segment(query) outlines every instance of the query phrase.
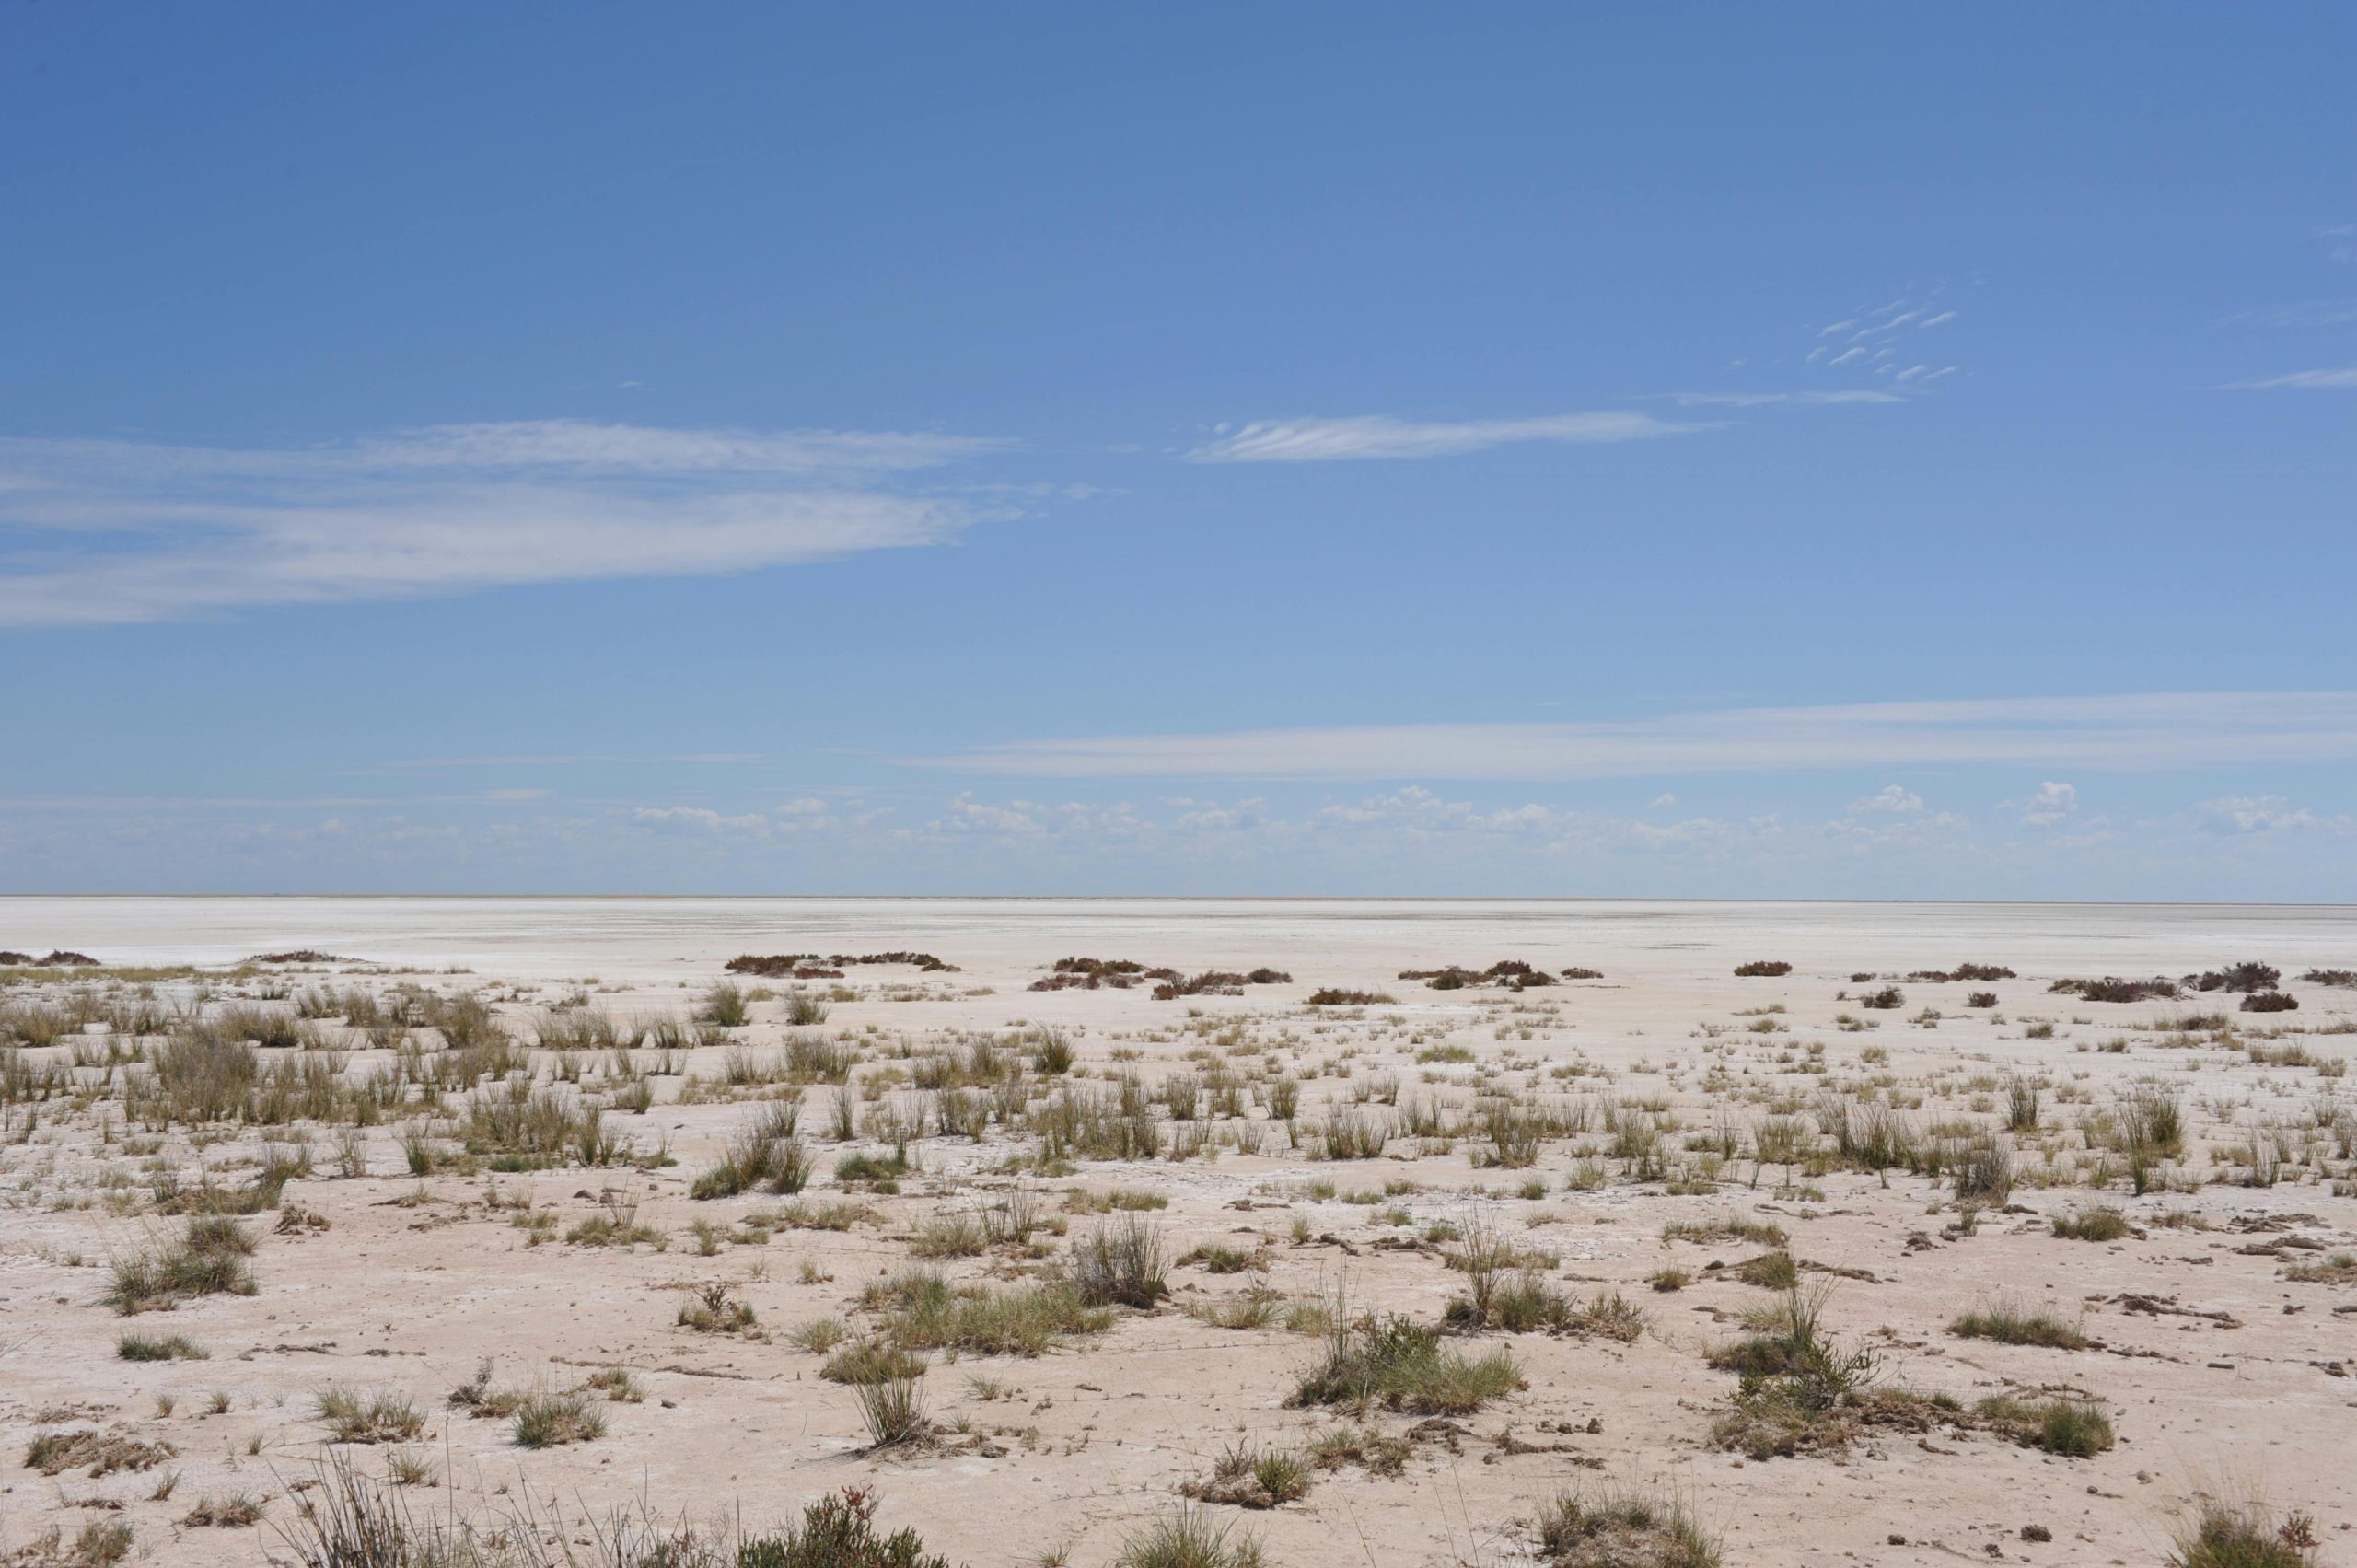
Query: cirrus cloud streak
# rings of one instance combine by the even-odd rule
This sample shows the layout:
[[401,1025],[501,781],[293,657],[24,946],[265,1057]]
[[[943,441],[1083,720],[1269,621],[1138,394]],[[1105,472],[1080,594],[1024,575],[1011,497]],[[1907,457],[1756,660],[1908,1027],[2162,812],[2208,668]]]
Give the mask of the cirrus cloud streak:
[[2247,762],[2322,762],[2357,760],[2357,692],[2162,693],[2077,698],[2022,698],[1724,710],[1619,722],[1393,725],[1016,741],[914,761],[921,766],[1004,776],[1561,781],[1639,776],[1945,765],[2068,766],[2104,770],[2193,768]]

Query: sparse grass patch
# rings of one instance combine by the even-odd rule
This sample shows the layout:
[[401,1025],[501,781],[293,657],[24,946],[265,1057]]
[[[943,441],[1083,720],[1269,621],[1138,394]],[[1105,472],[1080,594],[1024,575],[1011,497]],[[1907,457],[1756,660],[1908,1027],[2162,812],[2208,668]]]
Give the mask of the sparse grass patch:
[[389,1390],[362,1391],[332,1385],[316,1395],[316,1415],[329,1429],[331,1442],[341,1444],[377,1444],[412,1441],[424,1431],[424,1417],[406,1396]]
[[536,1449],[594,1440],[604,1436],[607,1429],[605,1414],[579,1392],[539,1393],[527,1398],[515,1412],[512,1439],[517,1446]]
[[1236,1533],[1232,1524],[1215,1522],[1200,1506],[1185,1505],[1158,1516],[1124,1540],[1113,1568],[1262,1568],[1263,1557],[1257,1537]]
[[133,1333],[122,1335],[117,1342],[117,1354],[122,1360],[136,1362],[209,1359],[209,1352],[182,1335],[161,1337]]
[[1790,1238],[1781,1226],[1769,1222],[1748,1220],[1736,1217],[1722,1217],[1699,1221],[1671,1221],[1663,1227],[1664,1241],[1684,1241],[1707,1244],[1729,1240],[1741,1240],[1773,1248],[1783,1248]]
[[197,1503],[180,1521],[182,1527],[249,1527],[260,1523],[268,1499],[250,1493],[239,1493],[222,1497],[207,1496]]
[[2007,1301],[1968,1310],[1950,1322],[1950,1331],[1960,1337],[1983,1339],[2003,1343],[2072,1350],[2086,1349],[2091,1342],[2079,1329],[2050,1313],[2031,1309]]
[[255,1251],[256,1240],[233,1217],[223,1215],[191,1215],[180,1238],[167,1248],[121,1256],[110,1265],[110,1283],[101,1299],[122,1315],[168,1309],[183,1299],[209,1294],[254,1295],[258,1287],[244,1260]]
[[2101,1409],[2090,1401],[2058,1398],[2025,1401],[2003,1396],[1980,1400],[1974,1411],[1984,1422],[2023,1446],[2070,1458],[2090,1458],[2115,1446],[2115,1434],[2111,1423]]
[[1326,1356],[1300,1380],[1292,1402],[1297,1406],[1337,1405],[1362,1409],[1374,1406],[1427,1415],[1465,1414],[1524,1387],[1520,1371],[1510,1352],[1501,1347],[1471,1355],[1443,1342],[1439,1330],[1398,1316],[1338,1323],[1329,1335]]
[[920,1376],[905,1375],[856,1383],[853,1388],[871,1439],[871,1446],[878,1449],[919,1442],[929,1434],[930,1427],[924,1417],[923,1388]]
[[2204,1497],[2176,1532],[2166,1568],[2314,1568],[2320,1562],[2315,1523],[2309,1516],[2296,1512],[2279,1517],[2259,1499],[2233,1502]]
[[1216,1460],[1211,1477],[1181,1483],[1181,1493],[1193,1501],[1255,1509],[1270,1509],[1306,1496],[1310,1489],[1311,1469],[1299,1456],[1284,1450],[1257,1451],[1243,1443],[1228,1445]]
[[1562,1493],[1540,1507],[1536,1524],[1538,1551],[1556,1568],[1719,1568],[1721,1555],[1718,1544],[1680,1501],[1631,1492],[1595,1495]]
[[1163,1247],[1158,1227],[1132,1214],[1100,1226],[1074,1247],[1071,1274],[1083,1300],[1090,1306],[1116,1305],[1150,1309],[1167,1291]]
[[904,1351],[954,1350],[979,1354],[1041,1355],[1070,1337],[1100,1332],[1111,1324],[1111,1313],[1103,1307],[1090,1305],[1077,1287],[1061,1280],[994,1291],[981,1285],[953,1286],[934,1272],[912,1270],[868,1290],[869,1304],[896,1308],[879,1326],[879,1336]]
[[2059,1237],[2087,1241],[2107,1242],[2119,1239],[2131,1234],[2131,1226],[2122,1211],[2108,1207],[2094,1207],[2081,1210],[2073,1214],[2054,1216],[2050,1223],[2052,1234]]

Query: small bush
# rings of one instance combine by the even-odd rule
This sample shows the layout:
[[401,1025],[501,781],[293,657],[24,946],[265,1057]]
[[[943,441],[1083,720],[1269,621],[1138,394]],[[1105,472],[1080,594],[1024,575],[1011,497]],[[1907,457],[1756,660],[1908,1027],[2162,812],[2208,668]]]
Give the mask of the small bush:
[[[842,1492],[806,1505],[801,1527],[777,1535],[748,1537],[739,1541],[733,1561],[735,1568],[949,1568],[946,1557],[924,1553],[921,1538],[905,1528],[888,1537],[878,1535],[872,1523],[877,1502],[872,1491],[847,1485]],[[644,1568],[691,1568],[691,1560],[683,1553],[676,1559],[659,1549],[641,1561]]]
[[2191,982],[2199,992],[2262,993],[2275,991],[2281,982],[2281,971],[2276,967],[2257,961],[2247,961],[2230,965],[2222,970],[2208,971],[2191,979]]
[[2105,977],[2101,979],[2063,979],[2055,981],[2048,987],[2050,993],[2077,994],[2086,1001],[2114,1004],[2127,1004],[2153,998],[2174,998],[2181,994],[2177,983],[2161,977],[2147,981],[2122,980],[2117,977]]
[[1754,960],[1737,966],[1733,971],[1736,976],[1744,978],[1778,977],[1788,975],[1794,968],[1790,962],[1777,960]]
[[2299,1004],[2295,996],[2280,992],[2258,992],[2246,995],[2239,1005],[2239,1012],[2261,1014],[2297,1010]]

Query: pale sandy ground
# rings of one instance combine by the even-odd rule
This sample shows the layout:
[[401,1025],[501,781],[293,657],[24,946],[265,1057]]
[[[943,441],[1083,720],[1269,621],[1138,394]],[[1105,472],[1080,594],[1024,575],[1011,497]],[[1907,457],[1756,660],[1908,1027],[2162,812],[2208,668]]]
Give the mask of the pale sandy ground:
[[[2357,909],[1613,904],[625,900],[0,900],[0,947],[80,947],[110,964],[232,961],[266,948],[308,945],[377,965],[464,966],[469,974],[304,973],[291,983],[541,988],[501,1013],[519,1028],[578,981],[617,1017],[686,1012],[738,951],[928,949],[960,970],[852,970],[824,1030],[860,1037],[871,1064],[900,1039],[921,1053],[973,1030],[1062,1027],[1092,1079],[1132,1066],[1152,1082],[1214,1035],[1302,1077],[1305,1128],[1376,1074],[1466,1108],[1473,1077],[1515,1052],[1538,1069],[1579,1061],[1594,1074],[1536,1080],[1550,1101],[1664,1096],[1686,1134],[1755,1124],[1769,1096],[1883,1079],[1921,1099],[1912,1119],[1989,1121],[1989,1085],[2013,1073],[2041,1077],[2066,1150],[2077,1118],[2138,1078],[2178,1085],[2195,1147],[2176,1169],[2189,1191],[2106,1194],[2143,1233],[2110,1245],[2055,1238],[2043,1221],[2094,1201],[2087,1189],[2024,1189],[1961,1237],[1938,1182],[1831,1171],[1788,1191],[1739,1159],[1713,1191],[1669,1197],[1659,1183],[1564,1184],[1598,1133],[1546,1144],[1537,1202],[1512,1195],[1527,1177],[1394,1140],[1386,1159],[1344,1163],[1221,1152],[1214,1161],[1085,1164],[1040,1190],[1150,1188],[1173,1257],[1207,1239],[1268,1247],[1258,1276],[1173,1272],[1179,1304],[1237,1293],[1249,1279],[1308,1298],[1343,1279],[1364,1304],[1434,1318],[1464,1282],[1433,1251],[1373,1247],[1481,1210],[1562,1260],[1556,1282],[1583,1294],[1603,1281],[1643,1305],[1649,1326],[1636,1342],[1505,1334],[1529,1387],[1470,1417],[1456,1445],[1422,1443],[1399,1478],[1323,1471],[1306,1500],[1247,1516],[1274,1568],[1527,1562],[1532,1504],[1564,1487],[1629,1483],[1675,1489],[1724,1538],[1729,1564],[2163,1562],[2173,1516],[2200,1486],[2247,1487],[2316,1517],[2327,1562],[2357,1561],[2348,1446],[2357,1365],[2357,1286],[2289,1282],[2270,1241],[2357,1242],[2332,1113],[2357,1101],[2331,1067],[2257,1065],[2227,1043],[2168,1044],[2151,1021],[2220,1006],[2218,997],[2107,1007],[2046,993],[2058,975],[2179,973],[2258,958],[2284,970],[2357,966]],[[642,1149],[668,1141],[673,1167],[412,1179],[389,1125],[370,1131],[365,1178],[334,1177],[330,1132],[312,1134],[319,1172],[285,1193],[332,1228],[284,1237],[259,1215],[258,1292],[126,1320],[98,1303],[108,1260],[178,1224],[134,1213],[146,1167],[122,1150],[121,1106],[8,1108],[0,1187],[0,1553],[118,1506],[144,1562],[255,1564],[280,1548],[274,1529],[182,1528],[193,1501],[241,1491],[284,1496],[322,1450],[312,1399],[328,1383],[405,1391],[431,1419],[421,1450],[443,1480],[418,1505],[497,1509],[523,1493],[576,1513],[641,1498],[662,1515],[772,1522],[829,1488],[861,1482],[955,1562],[1033,1563],[1052,1548],[1096,1568],[1234,1437],[1295,1446],[1336,1418],[1286,1404],[1318,1342],[1276,1328],[1225,1331],[1167,1307],[1044,1358],[936,1358],[925,1380],[935,1423],[969,1418],[1002,1451],[871,1456],[853,1397],[784,1339],[794,1325],[853,1310],[862,1283],[903,1266],[914,1225],[1003,1186],[1017,1138],[923,1140],[921,1174],[849,1235],[797,1230],[699,1257],[686,1228],[781,1202],[686,1196],[751,1103],[678,1106],[672,1076],[648,1116],[617,1119]],[[2001,1390],[2073,1389],[2105,1401],[2119,1442],[2096,1458],[2061,1459],[1984,1434],[1877,1435],[1841,1457],[1745,1461],[1708,1444],[1736,1381],[1702,1358],[1767,1292],[1701,1272],[1759,1249],[1664,1242],[1666,1222],[1731,1214],[1774,1219],[1803,1260],[1871,1274],[1840,1283],[1829,1317],[1845,1333],[1883,1335],[1889,1380],[1972,1399]],[[487,1356],[499,1381],[565,1388],[601,1365],[632,1368],[646,1398],[611,1405],[602,1441],[532,1453],[443,1403]],[[1069,952],[1176,966],[1290,970],[1295,983],[1159,1004],[1141,990],[1028,993],[1025,986]],[[149,1499],[162,1472],[43,1478],[22,1463],[34,1434],[83,1423],[170,1443],[180,1479],[168,1501]],[[1868,1032],[1837,1028],[1850,976],[1970,961],[2012,965],[1994,1020],[1964,1008],[1965,985],[1917,985]],[[482,1201],[493,1189],[557,1211],[561,1232],[621,1192],[669,1249],[536,1245]],[[2101,1347],[2070,1353],[1956,1339],[1945,1326],[1960,1308],[2002,1294],[2078,1318]],[[2245,1036],[2341,1063],[2356,1038],[2357,993],[2288,982],[2301,1011],[2235,1021]],[[1426,991],[1399,969],[1504,959],[1597,968],[1606,978],[1529,993]],[[675,1327],[681,1285],[732,1281],[773,1340],[728,1340]],[[2271,1189],[2225,1184],[2212,1153],[2281,1123],[2305,1161]],[[189,1334],[209,1361],[130,1365],[113,1353],[125,1328]],[[1404,1229],[1376,1207],[1310,1196],[1314,1179],[1348,1192],[1406,1179]],[[1389,992],[1398,1004],[1322,1017],[1303,1002],[1320,984]],[[165,1152],[228,1172],[284,1129]],[[814,1199],[830,1198],[836,1156],[813,1090]],[[737,1040],[766,1051],[788,1032],[766,1002]],[[1788,978],[1737,981],[1731,967],[1757,957],[1792,960]],[[1003,1257],[946,1264],[958,1279],[1034,1266]],[[1415,1051],[1446,1041],[1477,1062],[1419,1067]],[[1700,1283],[1661,1295],[1644,1282],[1673,1260]],[[2205,1316],[2127,1313],[2135,1292]],[[2209,1230],[2150,1225],[2172,1210],[2201,1215]],[[709,1079],[726,1052],[693,1052],[690,1072]],[[1782,1033],[1748,1032],[1771,1003]]]

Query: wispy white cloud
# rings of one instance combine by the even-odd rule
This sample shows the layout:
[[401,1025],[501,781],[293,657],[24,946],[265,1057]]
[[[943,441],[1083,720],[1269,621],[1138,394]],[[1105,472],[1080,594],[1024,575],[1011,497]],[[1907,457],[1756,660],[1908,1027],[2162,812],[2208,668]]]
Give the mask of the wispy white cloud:
[[1230,430],[1223,427],[1217,438],[1193,449],[1188,457],[1201,462],[1300,462],[1455,456],[1510,444],[1536,442],[1590,444],[1625,442],[1688,433],[1703,426],[1661,420],[1640,412],[1608,411],[1521,419],[1458,422],[1411,422],[1383,415],[1253,422]]
[[2228,383],[2224,389],[2357,389],[2357,366],[2311,369],[2270,377]]
[[2080,808],[2075,786],[2066,782],[2044,781],[2026,801],[2007,804],[2019,806],[2021,812],[2020,821],[2026,826],[2041,828],[2049,827],[2073,816]]
[[733,765],[757,763],[769,760],[765,753],[733,753],[724,752],[650,754],[586,753],[530,754],[402,759],[379,761],[348,771],[350,777],[392,772],[457,771],[484,768],[626,765]]
[[[1918,333],[1956,321],[1958,311],[1901,297],[1859,311],[1820,327],[1803,362],[1828,372],[1847,367],[1853,377],[1874,377],[1919,394],[1937,381],[1958,372],[1958,366],[1916,359],[1925,350],[1905,348]],[[1817,401],[1867,401],[1854,394],[1822,393]],[[1884,401],[1905,401],[1899,394],[1881,394]]]
[[2205,833],[2252,834],[2313,831],[2349,833],[2357,824],[2345,815],[2322,816],[2307,808],[2295,807],[2282,795],[2224,796],[2197,803],[2190,813],[2193,823]]
[[1809,405],[1882,405],[1904,403],[1910,400],[1900,394],[1870,389],[1849,389],[1744,392],[1676,392],[1662,395],[1665,400],[1685,406],[1723,406],[1743,408],[1781,404]]
[[921,765],[985,774],[1036,776],[1542,780],[1967,764],[2106,769],[2172,769],[2236,763],[2357,761],[2357,692],[2254,692],[1898,703],[1708,712],[1614,723],[1406,725],[1017,741],[918,761]]
[[941,542],[984,517],[1008,515],[958,494],[917,494],[891,483],[892,476],[977,456],[997,444],[961,437],[882,433],[693,431],[545,421],[436,427],[323,446],[241,449],[103,441],[0,440],[0,626],[36,627],[178,620],[240,608],[418,597],[500,587],[626,577],[717,575]]
[[2251,324],[2286,328],[2326,328],[2357,324],[2357,300],[2343,298],[2310,300],[2224,317],[2222,325]]
[[1890,815],[1910,815],[1922,813],[1924,809],[1924,803],[1921,796],[1894,783],[1873,796],[1852,802],[1850,809],[1853,814],[1869,813]]

